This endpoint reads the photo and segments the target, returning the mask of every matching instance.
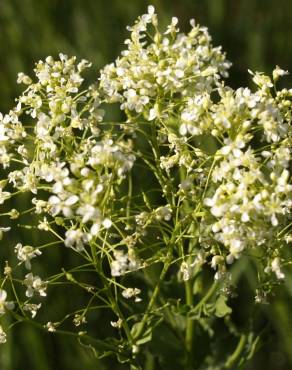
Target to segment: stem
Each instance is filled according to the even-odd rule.
[[[132,337],[130,329],[126,320],[119,306],[117,301],[113,295],[111,288],[111,285],[108,281],[106,277],[103,273],[101,262],[96,260],[96,255],[93,244],[92,246],[91,244],[91,248],[92,258],[93,264],[97,273],[100,277],[103,283],[107,290],[109,301],[111,305],[112,309],[115,313],[122,321],[122,326],[129,342],[132,343]],[[103,249],[106,242],[106,238],[108,233],[106,231],[105,239],[104,237],[103,244]]]
[[[216,282],[214,282],[211,286],[206,294],[196,306],[195,305],[194,312],[195,312],[200,309],[203,305],[205,303],[210,299],[216,290],[218,286],[218,283]]]
[[[149,352],[147,352],[146,359],[145,370],[155,370],[155,363],[153,355]]]
[[[159,292],[161,283],[163,280],[170,265],[170,262],[168,257],[167,260],[164,265],[160,275],[159,280],[154,290],[149,303],[146,311],[142,319],[141,324],[137,333],[133,341],[137,341],[143,333],[145,327],[152,308],[155,303],[157,297]]]
[[[117,352],[117,347],[103,340],[96,339],[90,336],[85,333],[81,335],[78,333],[68,331],[59,329],[56,329],[55,333],[58,334],[71,337],[75,337],[77,339],[85,339],[92,343],[98,351],[111,351],[115,353]],[[14,315],[18,321],[17,323],[28,323],[33,326],[37,328],[47,332],[47,331],[43,325],[35,321],[24,316]]]
[[[194,345],[194,334],[195,322],[193,318],[187,316],[186,323],[185,341],[186,357],[186,369],[191,370],[193,369],[193,361],[194,353],[193,355]],[[198,304],[194,307],[193,312],[199,311],[204,304],[210,299],[218,287],[218,283],[214,282],[205,295]],[[193,280],[190,280],[185,283],[186,303],[191,306],[193,306]]]
[[[248,337],[244,334],[242,334],[239,341],[237,346],[234,351],[227,360],[224,367],[225,369],[229,369],[234,368],[234,366],[238,360],[240,355],[242,352],[244,348],[247,338]]]
[[[186,323],[185,342],[185,346],[187,354],[187,365],[191,370],[192,360],[193,349],[194,329],[194,323],[195,323],[193,319],[187,316]],[[186,303],[190,306],[193,306],[193,280],[189,280],[185,282]]]

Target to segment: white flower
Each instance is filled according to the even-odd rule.
[[[66,247],[76,248],[77,251],[83,251],[84,249],[84,243],[85,245],[88,241],[88,237],[86,233],[79,229],[71,229],[67,231],[66,230],[65,237],[65,242],[64,242]]]
[[[171,220],[172,212],[171,208],[168,204],[167,206],[162,206],[156,209],[155,212],[156,218],[159,220],[164,219],[165,221],[169,221]]]
[[[38,137],[43,140],[48,136],[52,125],[51,120],[49,116],[42,112],[38,114],[38,122],[36,123],[35,130],[37,137]]]
[[[31,78],[22,72],[18,73],[17,83],[20,84],[22,83],[26,85],[30,85],[32,82]]]
[[[155,7],[153,5],[149,5],[147,9],[148,10],[148,14],[152,16],[155,14]]]
[[[102,225],[103,225],[105,229],[109,229],[112,225],[112,221],[108,218],[105,218],[102,223]]]
[[[76,212],[77,214],[82,216],[82,223],[86,223],[91,220],[92,221],[94,221],[100,219],[101,215],[100,210],[95,206],[88,204],[84,204],[78,208]]]
[[[94,222],[90,229],[90,235],[95,236],[97,236],[99,232],[100,228],[100,226],[101,226],[99,222],[95,223]]]
[[[182,273],[183,277],[183,281],[188,281],[190,278],[190,267],[187,262],[183,261],[180,267],[180,272]]]
[[[120,276],[125,274],[126,272],[134,270],[138,268],[139,266],[139,262],[132,256],[127,253],[125,253],[121,250],[115,250],[114,253],[115,261],[114,259],[111,263],[111,275],[114,277]]]
[[[45,328],[50,332],[54,332],[56,331],[57,323],[54,323],[50,321],[45,325]]]
[[[155,108],[151,108],[149,111],[148,120],[150,121],[154,120],[157,116],[157,112]]]
[[[10,137],[6,136],[6,127],[4,126],[5,125],[0,123],[0,143],[6,142],[10,139],[8,138]]]
[[[7,302],[6,300],[7,296],[7,292],[5,290],[1,289],[0,290],[0,315],[2,315],[4,314],[6,309],[11,310],[14,308],[14,303],[12,302]]]
[[[40,296],[44,296],[48,295],[46,293],[47,283],[43,281],[42,280],[38,275],[34,276],[32,275],[34,274],[30,273],[25,276],[24,284],[25,284],[27,288],[26,292],[26,296],[30,298],[31,297],[33,296],[36,291]]]
[[[3,232],[7,232],[10,231],[11,227],[0,227],[0,240],[1,240],[3,236]]]
[[[177,23],[178,19],[174,16],[163,37],[158,32],[153,34],[153,43],[147,43],[146,38],[151,32],[147,25],[152,22],[153,28],[157,28],[157,19],[154,8],[150,7],[150,13],[143,15],[133,26],[128,28],[132,36],[124,42],[129,48],[122,52],[122,56],[114,63],[107,65],[101,72],[100,85],[107,102],[121,102],[121,110],[130,110],[139,114],[147,112],[148,120],[154,120],[158,115],[155,107],[157,97],[161,97],[159,104],[159,111],[168,116],[178,105],[175,95],[192,98],[205,92],[210,93],[215,85],[219,85],[220,75],[227,76],[227,70],[230,66],[220,48],[212,48],[211,39],[205,27],[193,26],[192,30],[187,35],[178,33]],[[172,96],[170,105],[168,96]],[[200,126],[195,133],[200,133]],[[190,132],[192,127],[196,125],[190,125]]]
[[[276,66],[276,67],[273,71],[273,80],[276,81],[281,77],[285,75],[289,74],[289,72],[282,69],[278,66]]]
[[[129,299],[133,297],[135,297],[135,302],[140,302],[141,300],[141,298],[137,297],[141,292],[141,290],[137,288],[125,288],[127,289],[123,290],[122,295],[124,298]]]
[[[111,321],[110,323],[112,327],[120,329],[122,326],[122,319],[119,318],[117,321]]]
[[[111,263],[111,275],[114,277],[122,275],[127,271],[128,267],[128,254],[124,254],[124,252],[122,251],[115,251],[114,253],[115,261],[114,259]]]
[[[6,334],[3,329],[1,325],[0,326],[0,344],[2,344],[6,343]]]
[[[41,303],[39,304],[26,303],[26,305],[25,303],[23,307],[22,307],[24,311],[26,311],[30,312],[30,313],[33,319],[35,317],[38,311],[41,307]]]
[[[35,206],[35,213],[37,214],[41,214],[43,212],[47,205],[47,202],[43,200],[34,198],[32,200],[32,204],[36,205]]]
[[[75,314],[73,321],[74,325],[77,327],[83,324],[87,323],[87,322],[86,318],[84,314]]]
[[[281,266],[280,259],[281,258],[277,257],[273,259],[271,263],[271,269],[276,275],[277,279],[283,279],[285,278],[285,274],[281,271]]]
[[[44,217],[43,220],[40,220],[38,225],[38,229],[40,230],[49,231],[50,227],[49,223],[46,217]]]
[[[72,195],[68,194],[61,197],[64,199],[59,198],[62,196],[60,194],[60,197],[54,195],[50,197],[48,201],[49,203],[52,215],[55,216],[61,212],[62,212],[65,217],[69,217],[73,216],[73,212],[72,207],[74,205],[79,201],[79,197],[76,195]]]
[[[134,89],[130,89],[127,91],[123,93],[124,97],[126,98],[126,102],[121,105],[121,109],[125,109],[134,110],[138,113],[142,112],[145,105],[147,105],[149,101],[149,97],[144,95],[140,96],[141,95],[137,95],[136,91]]]
[[[19,242],[15,247],[15,252],[17,253],[17,257],[21,262],[25,262],[25,266],[27,269],[31,269],[31,264],[30,262],[31,260],[39,255],[41,255],[41,251],[38,249],[36,249],[31,246],[22,246],[21,242],[20,244]]]
[[[172,17],[171,23],[172,24],[168,25],[167,30],[164,34],[175,33],[179,32],[179,29],[175,27],[178,23],[178,18],[176,17]]]
[[[211,266],[213,269],[217,269],[217,267],[222,265],[224,262],[224,258],[222,256],[216,255],[214,257],[213,255],[211,262]]]

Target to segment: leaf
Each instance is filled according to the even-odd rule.
[[[152,341],[149,345],[149,349],[154,358],[158,358],[159,365],[160,363],[159,369],[165,369],[169,370],[184,369],[184,359],[185,351],[183,339],[180,335],[178,330],[174,330],[171,326],[164,322],[157,329],[153,331],[153,337]]]
[[[226,304],[227,298],[226,296],[222,295],[220,295],[216,301],[215,306],[215,315],[220,318],[232,313],[232,309]]]
[[[152,327],[149,327],[144,331],[142,335],[136,342],[137,345],[141,345],[146,343],[152,340]],[[134,338],[140,332],[140,328],[143,326],[142,322],[138,322],[133,325],[131,332]]]
[[[194,295],[198,295],[202,293],[203,289],[203,281],[201,276],[200,276],[196,278],[193,285],[193,293]]]
[[[139,340],[137,340],[136,344],[139,345],[141,345],[151,341],[152,339],[152,331],[150,327]]]

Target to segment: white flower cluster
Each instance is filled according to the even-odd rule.
[[[211,38],[206,28],[195,24],[192,19],[191,23],[192,29],[187,35],[179,32],[177,26],[178,18],[173,18],[166,31],[162,35],[157,28],[158,22],[154,7],[149,5],[148,13],[139,18],[133,26],[127,29],[132,32],[130,38],[124,42],[129,48],[123,51],[121,57],[117,59],[115,63],[107,65],[101,72],[100,81],[100,87],[108,102],[120,102],[122,110],[132,111],[145,116],[149,121],[159,117],[163,118],[176,111],[176,101],[186,101],[186,109],[191,104],[195,105],[197,100],[204,100],[205,92],[211,92],[213,88],[219,81],[221,76],[227,77],[227,71],[230,65],[219,47],[214,48],[211,43]],[[147,42],[148,33],[152,27],[155,31],[152,44]],[[185,110],[182,115],[188,122],[190,118]],[[171,106],[173,112],[169,112]]]
[[[212,214],[216,219],[212,226],[215,239],[228,248],[229,252],[226,258],[227,263],[232,263],[236,259],[249,247],[267,246],[271,243],[277,243],[277,235],[289,216],[292,205],[292,193],[291,176],[289,172],[289,164],[291,160],[291,121],[289,109],[284,110],[285,105],[288,109],[291,105],[288,99],[290,93],[286,90],[278,92],[276,97],[272,97],[270,79],[263,75],[256,74],[254,78],[259,86],[259,90],[254,93],[247,89],[240,89],[234,92],[230,89],[221,93],[223,99],[212,107],[212,114],[216,127],[212,133],[223,141],[223,145],[217,152],[214,159],[215,163],[211,176],[213,184],[213,195],[204,199],[204,203],[210,208]],[[253,147],[256,133],[261,141],[257,147]]]
[[[9,167],[12,157],[12,153],[10,152],[11,148],[15,142],[21,142],[22,139],[26,137],[26,133],[20,121],[19,122],[18,114],[15,109],[15,111],[11,111],[4,116],[0,112],[0,163],[4,169]]]
[[[259,255],[260,271],[265,277],[281,281],[285,276],[285,254],[281,252],[291,240],[292,187],[291,183],[292,117],[292,89],[277,90],[276,81],[288,72],[276,67],[271,78],[260,73],[251,73],[257,89],[240,88],[234,91],[222,81],[230,65],[220,47],[213,47],[207,29],[192,22],[189,34],[179,33],[177,18],[173,18],[165,33],[160,33],[154,8],[150,5],[147,12],[129,29],[131,33],[121,57],[103,69],[97,84],[83,89],[82,71],[91,64],[84,60],[79,62],[62,54],[56,60],[51,57],[37,63],[35,69],[36,81],[20,72],[18,82],[26,85],[26,89],[18,99],[16,107],[4,116],[0,113],[0,163],[7,174],[0,184],[0,204],[25,192],[31,203],[29,209],[24,210],[22,205],[1,215],[19,221],[18,225],[42,234],[49,233],[53,240],[37,248],[19,243],[14,247],[18,262],[14,268],[6,265],[0,292],[0,316],[14,305],[7,301],[6,284],[12,281],[22,289],[21,314],[35,317],[42,304],[31,302],[36,296],[45,297],[50,283],[64,278],[93,295],[85,309],[74,312],[73,325],[86,324],[86,311],[109,303],[119,320],[111,324],[127,334],[129,319],[122,318],[112,296],[106,297],[114,284],[115,296],[126,300],[124,310],[140,300],[138,288],[125,288],[126,275],[153,265],[164,265],[162,272],[176,273],[169,281],[188,282],[207,262],[215,271],[215,280],[228,273],[228,266],[247,252]],[[84,259],[85,264],[61,273],[43,280],[33,271],[26,272],[22,280],[13,276],[15,268],[32,270],[32,262],[43,253],[44,248],[61,244],[74,250],[77,258]],[[126,122],[107,122],[104,118],[112,103],[119,103]],[[85,282],[93,270],[105,286],[94,286]],[[61,323],[48,322],[44,327],[53,332]],[[10,231],[10,227],[0,227],[0,236]],[[0,325],[0,343],[7,339]],[[150,304],[145,315],[152,315]],[[77,280],[84,271],[84,279]],[[258,298],[266,293],[258,291]]]
[[[29,141],[18,147],[14,156],[19,163],[23,163],[22,168],[10,172],[8,176],[9,181],[19,192],[30,191],[37,195],[39,190],[44,189],[52,194],[46,201],[37,197],[33,198],[36,214],[47,213],[53,217],[60,216],[75,222],[66,233],[65,245],[81,250],[88,241],[99,232],[101,227],[108,229],[111,225],[111,220],[103,216],[100,206],[115,177],[121,180],[132,167],[136,157],[131,152],[131,145],[130,141],[114,140],[109,136],[98,135],[96,123],[101,121],[103,113],[98,107],[100,103],[96,89],[91,88],[80,93],[79,88],[83,80],[80,73],[90,65],[85,59],[76,65],[76,57],[70,58],[60,53],[60,60],[55,60],[51,57],[37,63],[35,71],[37,78],[37,82],[33,83],[32,79],[20,75],[19,82],[27,83],[28,87],[19,99],[19,103],[15,109],[18,118],[25,113],[37,121],[34,130],[34,148],[33,153]],[[74,135],[74,130],[84,130],[88,134],[81,140],[78,135]],[[3,201],[10,196],[10,192],[1,192]]]
[[[114,258],[115,258],[111,263],[111,275],[114,277],[120,276],[130,271],[133,271],[139,268],[140,264],[139,262],[131,252],[131,254],[125,253],[121,250],[117,250],[115,251],[114,252]]]

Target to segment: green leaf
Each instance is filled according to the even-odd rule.
[[[227,298],[226,296],[222,295],[220,295],[216,301],[215,306],[215,315],[220,318],[232,313],[232,309],[226,304]]]
[[[203,281],[202,276],[198,276],[195,280],[193,286],[193,293],[194,295],[198,295],[202,293],[203,289]]]
[[[143,333],[142,336],[138,339],[136,343],[137,345],[141,345],[146,343],[152,340],[152,327],[148,327]],[[134,338],[140,331],[141,326],[143,326],[142,322],[137,322],[139,323],[134,324],[132,328],[131,332]]]

